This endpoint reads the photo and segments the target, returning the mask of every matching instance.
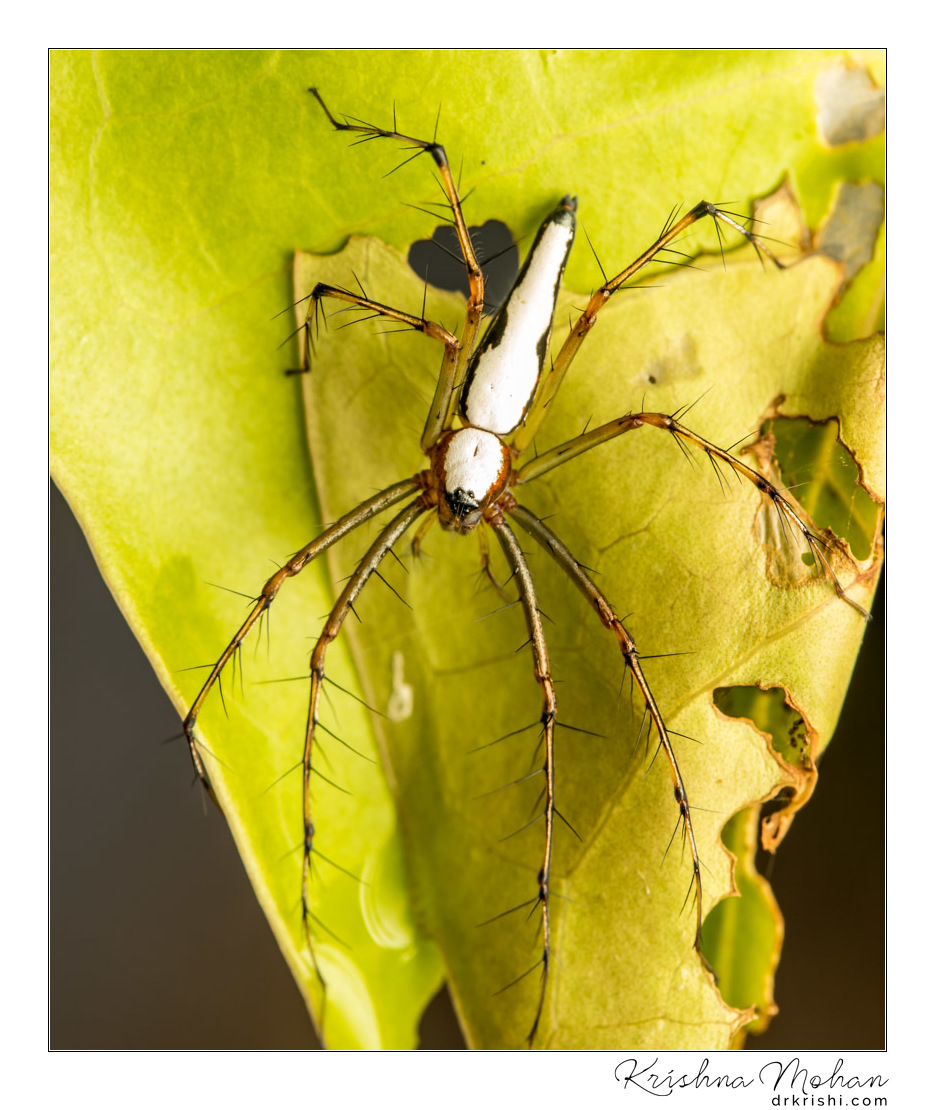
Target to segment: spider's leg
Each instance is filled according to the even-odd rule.
[[[215,664],[184,719],[183,728],[197,775],[207,790],[211,793],[210,780],[195,737],[196,720],[208,694],[219,679],[223,669],[240,647],[248,633],[270,606],[286,580],[298,574],[321,553],[344,536],[386,509],[419,489],[418,483],[413,479],[408,479],[390,487],[367,500],[324,530],[321,535],[297,552],[264,585],[250,613]]]
[[[534,661],[536,679],[542,690],[543,699],[542,720],[545,761],[543,768],[545,777],[544,806],[545,835],[542,865],[538,875],[538,901],[541,910],[543,930],[543,952],[540,962],[542,969],[540,995],[534,1020],[527,1038],[530,1047],[533,1043],[544,1009],[551,956],[549,888],[555,808],[554,789],[554,736],[556,709],[556,698],[549,665],[549,657],[532,577],[516,537],[499,513],[489,520],[503,549],[518,588],[526,619]]]
[[[311,682],[305,744],[303,756],[303,858],[301,900],[303,929],[319,983],[324,987],[324,980],[319,968],[312,943],[311,923],[321,924],[312,912],[309,901],[309,881],[315,829],[311,811],[311,792],[312,760],[321,689],[325,679],[324,662],[328,646],[336,637],[361,590],[395,543],[415,520],[426,511],[424,496],[420,496],[395,516],[381,532],[363,557],[338,598],[312,651],[310,664]],[[413,482],[408,489],[401,496],[412,491]]]
[[[410,548],[413,558],[418,559],[423,555],[422,547],[425,537],[437,519],[437,514],[429,514],[420,525],[416,531],[411,541]]]
[[[794,506],[792,499],[749,465],[688,429],[672,415],[656,412],[641,412],[626,415],[566,442],[535,458],[516,472],[515,483],[520,484],[533,479],[591,448],[639,427],[653,427],[669,432],[680,445],[689,444],[706,454],[714,466],[718,460],[730,467],[735,474],[753,484],[773,505],[780,517],[799,530],[809,550],[830,578],[837,596],[867,619],[868,612],[848,595],[831,566],[824,549],[827,542],[807,525]]]
[[[446,352],[422,439],[423,451],[433,444],[443,432],[451,427],[457,398],[476,339],[484,308],[484,280],[463,215],[459,194],[444,147],[434,139],[425,141],[404,134],[395,129],[389,130],[345,117],[343,122],[335,118],[316,89],[308,89],[321,106],[331,124],[336,130],[354,132],[368,138],[394,138],[415,151],[413,158],[426,151],[433,159],[439,171],[443,191],[447,200],[468,276],[469,294],[460,342],[460,350],[453,361]]]
[[[641,668],[635,642],[603,594],[561,540],[540,520],[525,508],[515,503],[510,510],[511,517],[545,549],[572,580],[595,610],[604,626],[614,633],[626,665],[640,691],[652,721],[655,725],[671,773],[676,801],[691,854],[696,902],[696,924],[694,945],[700,952],[702,915],[702,890],[700,860],[685,786],[664,720]]]
[[[368,311],[370,315],[353,317],[348,323],[366,319],[383,318],[397,322],[444,344],[445,349],[439,380],[439,388],[442,382],[455,380],[461,346],[457,338],[441,325],[426,318],[424,314],[416,316],[343,288],[325,283],[319,282],[308,296],[308,306],[304,319],[299,326],[299,330],[304,331],[304,342],[302,348],[302,370],[310,370],[314,344],[313,330],[319,325],[318,310],[323,298],[332,298],[346,303],[353,308]],[[422,437],[421,446],[425,451],[435,442],[441,429],[436,430],[437,391]],[[324,319],[332,319],[333,315]]]
[[[482,523],[476,530],[480,552],[481,574],[496,591],[504,602],[510,603],[514,600],[506,591],[504,585],[500,583],[494,574],[491,565],[490,550],[485,528]]]
[[[695,222],[708,216],[732,228],[744,236],[761,255],[765,255],[781,270],[782,265],[762,242],[731,215],[707,201],[701,201],[684,216],[667,228],[651,246],[617,275],[604,283],[593,295],[563,344],[550,369],[542,378],[523,425],[514,437],[513,446],[521,452],[531,443],[543,420],[565,374],[586,337],[595,323],[600,310],[615,292],[662,253]]]

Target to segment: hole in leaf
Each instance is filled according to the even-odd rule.
[[[785,690],[777,687],[763,689],[755,686],[716,688],[713,694],[714,705],[726,716],[750,721],[755,728],[769,737],[770,747],[777,757],[788,779],[787,786],[762,805],[754,807],[761,822],[761,845],[767,852],[774,853],[785,836],[795,815],[812,795],[817,781],[817,771],[813,755],[813,738],[800,712],[788,702]]]
[[[842,66],[838,65],[820,74],[816,80],[815,93],[819,134],[826,145],[835,146],[869,139],[882,132],[885,124],[885,91],[875,85],[866,70],[855,66]]]
[[[513,285],[519,270],[519,252],[512,234],[505,224],[497,220],[489,220],[481,226],[470,226],[469,233],[485,279],[485,315],[493,315],[505,299]],[[417,275],[437,288],[449,291],[461,291],[466,297],[469,292],[468,280],[455,229],[448,224],[434,229],[431,239],[413,242],[408,254],[408,264]]]
[[[762,430],[763,438],[772,441],[772,454],[779,471],[781,485],[789,489],[820,530],[829,529],[848,544],[854,557],[862,562],[871,556],[879,522],[880,507],[861,484],[859,468],[851,452],[839,441],[837,421],[815,422],[803,417],[776,417],[766,422]]]
[[[850,280],[873,258],[875,245],[884,216],[884,189],[877,182],[843,182],[837,192],[833,210],[819,237],[819,247],[822,253],[843,264],[845,280]]]
[[[727,716],[753,721],[756,728],[770,736],[772,749],[788,763],[805,771],[811,771],[813,767],[810,745],[804,720],[786,701],[784,691],[779,688],[762,689],[755,686],[716,687],[713,694],[714,704]]]
[[[727,822],[722,833],[722,843],[735,856],[734,881],[740,896],[722,899],[705,918],[702,929],[702,951],[717,976],[719,991],[725,1002],[740,1010],[755,1005],[758,1016],[742,1030],[742,1034],[763,1032],[777,1009],[773,997],[773,984],[782,938],[781,918],[769,884],[757,872],[755,864],[759,822],[759,807],[754,806],[737,813]]]
[[[793,812],[809,795],[815,779],[810,739],[804,719],[787,701],[782,688],[762,689],[753,685],[715,688],[712,700],[725,716],[751,721],[757,729],[769,736],[771,747],[794,772],[799,771],[800,791],[785,791],[765,805],[754,805],[733,815],[723,828],[722,842],[735,858],[734,883],[740,896],[722,900],[706,917],[702,931],[702,950],[718,977],[718,989],[726,1002],[740,1010],[754,1005],[757,1015],[740,1033],[762,1033],[777,1010],[773,997],[774,978],[782,942],[783,927],[781,916],[770,886],[756,865],[761,822],[768,823],[771,815],[786,810]]]

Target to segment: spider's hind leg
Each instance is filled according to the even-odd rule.
[[[670,245],[699,220],[710,217],[717,228],[722,224],[741,234],[754,248],[761,258],[767,258],[779,269],[785,268],[762,241],[740,222],[740,218],[707,201],[701,201],[681,218],[676,219],[674,211],[656,241],[617,275],[605,281],[592,296],[570,332],[547,373],[543,375],[523,425],[514,437],[513,446],[520,451],[529,446],[541,425],[567,371],[584,341],[596,322],[599,312],[615,293],[653,261],[673,263],[673,259],[664,256],[673,249]],[[684,260],[673,264],[684,265]]]
[[[346,303],[348,308],[337,311],[344,312],[359,310],[367,315],[355,315],[341,326],[378,318],[397,323],[442,343],[445,349],[436,394],[426,422],[421,442],[422,449],[426,451],[433,445],[442,429],[437,414],[439,410],[438,391],[456,378],[461,347],[457,338],[441,325],[428,319],[425,314],[425,303],[420,315],[416,316],[367,297],[363,289],[359,293],[319,281],[308,295],[296,302],[296,307],[308,299],[308,306],[293,335],[303,331],[305,337],[301,347],[302,373],[311,369],[315,336],[323,319],[326,324],[338,314],[325,315],[320,306],[326,297]],[[299,279],[301,254],[297,254],[296,268],[297,284]]]
[[[379,318],[394,321],[440,342],[456,356],[458,349],[457,339],[441,325],[427,319],[423,313],[417,316],[368,298],[362,286],[359,294],[349,290],[320,281],[308,295],[302,298],[297,304],[305,300],[310,301],[304,319],[297,330],[304,331],[303,370],[310,370],[315,339],[323,318],[326,324],[339,313],[359,309],[371,313],[366,316],[355,316],[341,326]],[[319,312],[324,298],[332,298],[346,303],[350,308],[339,310],[329,316]]]
[[[458,188],[453,176],[445,149],[436,139],[426,140],[415,138],[397,130],[395,117],[392,131],[345,116],[342,122],[333,115],[316,88],[309,88],[335,130],[356,133],[362,136],[361,141],[379,138],[395,139],[415,152],[414,158],[425,152],[430,155],[438,168],[441,186],[451,213],[451,221],[455,229],[468,277],[469,293],[459,349],[452,360],[446,355],[423,436],[422,445],[424,450],[435,442],[441,433],[451,427],[456,402],[480,325],[484,307],[484,279],[463,214]]]

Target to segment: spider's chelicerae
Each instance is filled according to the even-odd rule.
[[[305,743],[301,763],[304,825],[301,906],[304,929],[318,978],[325,984],[315,957],[314,930],[324,926],[311,910],[309,890],[315,835],[311,782],[327,652],[366,583],[400,539],[420,520],[436,516],[443,529],[457,534],[480,533],[483,572],[503,594],[490,568],[485,532],[490,529],[501,547],[525,616],[534,673],[542,695],[539,774],[545,782],[537,819],[543,827],[541,862],[526,906],[539,915],[541,945],[535,965],[517,969],[517,981],[539,969],[539,986],[526,1040],[534,1044],[549,990],[553,948],[550,914],[550,881],[556,823],[554,741],[559,708],[535,585],[513,524],[542,547],[589,602],[600,622],[615,639],[669,767],[678,812],[691,864],[696,950],[701,945],[702,875],[688,795],[670,735],[642,668],[635,641],[587,569],[545,522],[520,504],[523,486],[593,447],[644,426],[659,429],[706,455],[717,472],[723,466],[754,485],[771,503],[781,520],[799,533],[843,601],[864,613],[842,588],[816,535],[783,492],[749,465],[688,429],[675,414],[647,411],[628,413],[518,464],[543,423],[564,376],[608,300],[650,262],[661,257],[696,222],[707,217],[740,233],[764,256],[781,268],[773,254],[736,217],[703,200],[680,218],[671,218],[659,238],[619,274],[605,282],[591,297],[553,360],[547,358],[558,290],[576,231],[576,198],[566,195],[541,225],[511,292],[481,338],[485,283],[444,148],[438,143],[379,128],[350,118],[336,120],[316,90],[311,91],[334,128],[369,138],[394,138],[417,153],[429,153],[437,168],[468,277],[469,294],[460,335],[438,323],[368,298],[366,294],[319,282],[310,295],[303,329],[307,364],[311,360],[314,329],[323,300],[335,300],[422,333],[443,345],[442,365],[420,442],[428,467],[361,502],[296,553],[266,582],[247,617],[212,669],[186,716],[183,727],[198,774],[207,787],[210,781],[194,730],[205,699],[248,634],[271,605],[283,584],[347,534],[401,503],[346,582],[311,653],[311,683]]]

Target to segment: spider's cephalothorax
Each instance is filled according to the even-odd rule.
[[[437,506],[439,521],[446,530],[464,533],[476,528],[486,512],[508,488],[512,472],[512,454],[510,448],[495,434],[482,428],[466,427],[445,433],[430,452],[431,468],[424,475],[430,496]]]
[[[532,442],[571,363],[609,298],[697,221],[708,217],[737,231],[778,266],[776,258],[732,215],[703,200],[679,219],[670,218],[658,239],[628,266],[594,292],[553,359],[548,361],[551,326],[559,286],[574,236],[576,200],[566,195],[542,224],[511,293],[482,340],[478,341],[484,302],[484,282],[444,148],[434,140],[417,139],[346,118],[335,119],[315,89],[311,90],[334,128],[371,138],[393,138],[435,160],[467,272],[469,291],[460,337],[430,319],[370,299],[364,294],[319,282],[311,292],[303,330],[305,367],[310,366],[314,326],[322,300],[336,300],[408,327],[441,343],[445,353],[420,443],[430,466],[361,502],[290,558],[264,585],[250,612],[214,666],[186,716],[183,727],[198,775],[211,788],[195,726],[205,699],[253,626],[261,619],[284,583],[337,541],[391,507],[403,503],[370,546],[339,594],[311,653],[308,721],[301,760],[303,805],[301,913],[312,961],[324,987],[313,944],[316,928],[326,928],[310,909],[309,890],[315,831],[310,786],[326,654],[366,582],[414,522],[434,511],[443,527],[455,533],[492,529],[502,549],[526,620],[536,680],[542,693],[541,748],[543,850],[531,904],[541,917],[541,956],[516,981],[540,966],[540,989],[527,1040],[532,1045],[547,1007],[552,957],[550,887],[555,809],[554,736],[558,706],[533,578],[511,524],[516,524],[547,552],[584,596],[617,644],[626,668],[639,692],[669,769],[691,865],[695,910],[695,948],[699,948],[702,917],[701,869],[686,789],[668,730],[642,670],[636,644],[602,591],[555,533],[519,503],[522,486],[593,447],[644,426],[660,429],[707,455],[715,467],[726,466],[758,488],[784,520],[791,525],[830,578],[838,596],[863,613],[839,583],[822,548],[823,541],[804,522],[791,500],[746,463],[689,430],[672,414],[648,411],[626,414],[519,464],[520,456]],[[481,558],[487,571],[485,543]]]

